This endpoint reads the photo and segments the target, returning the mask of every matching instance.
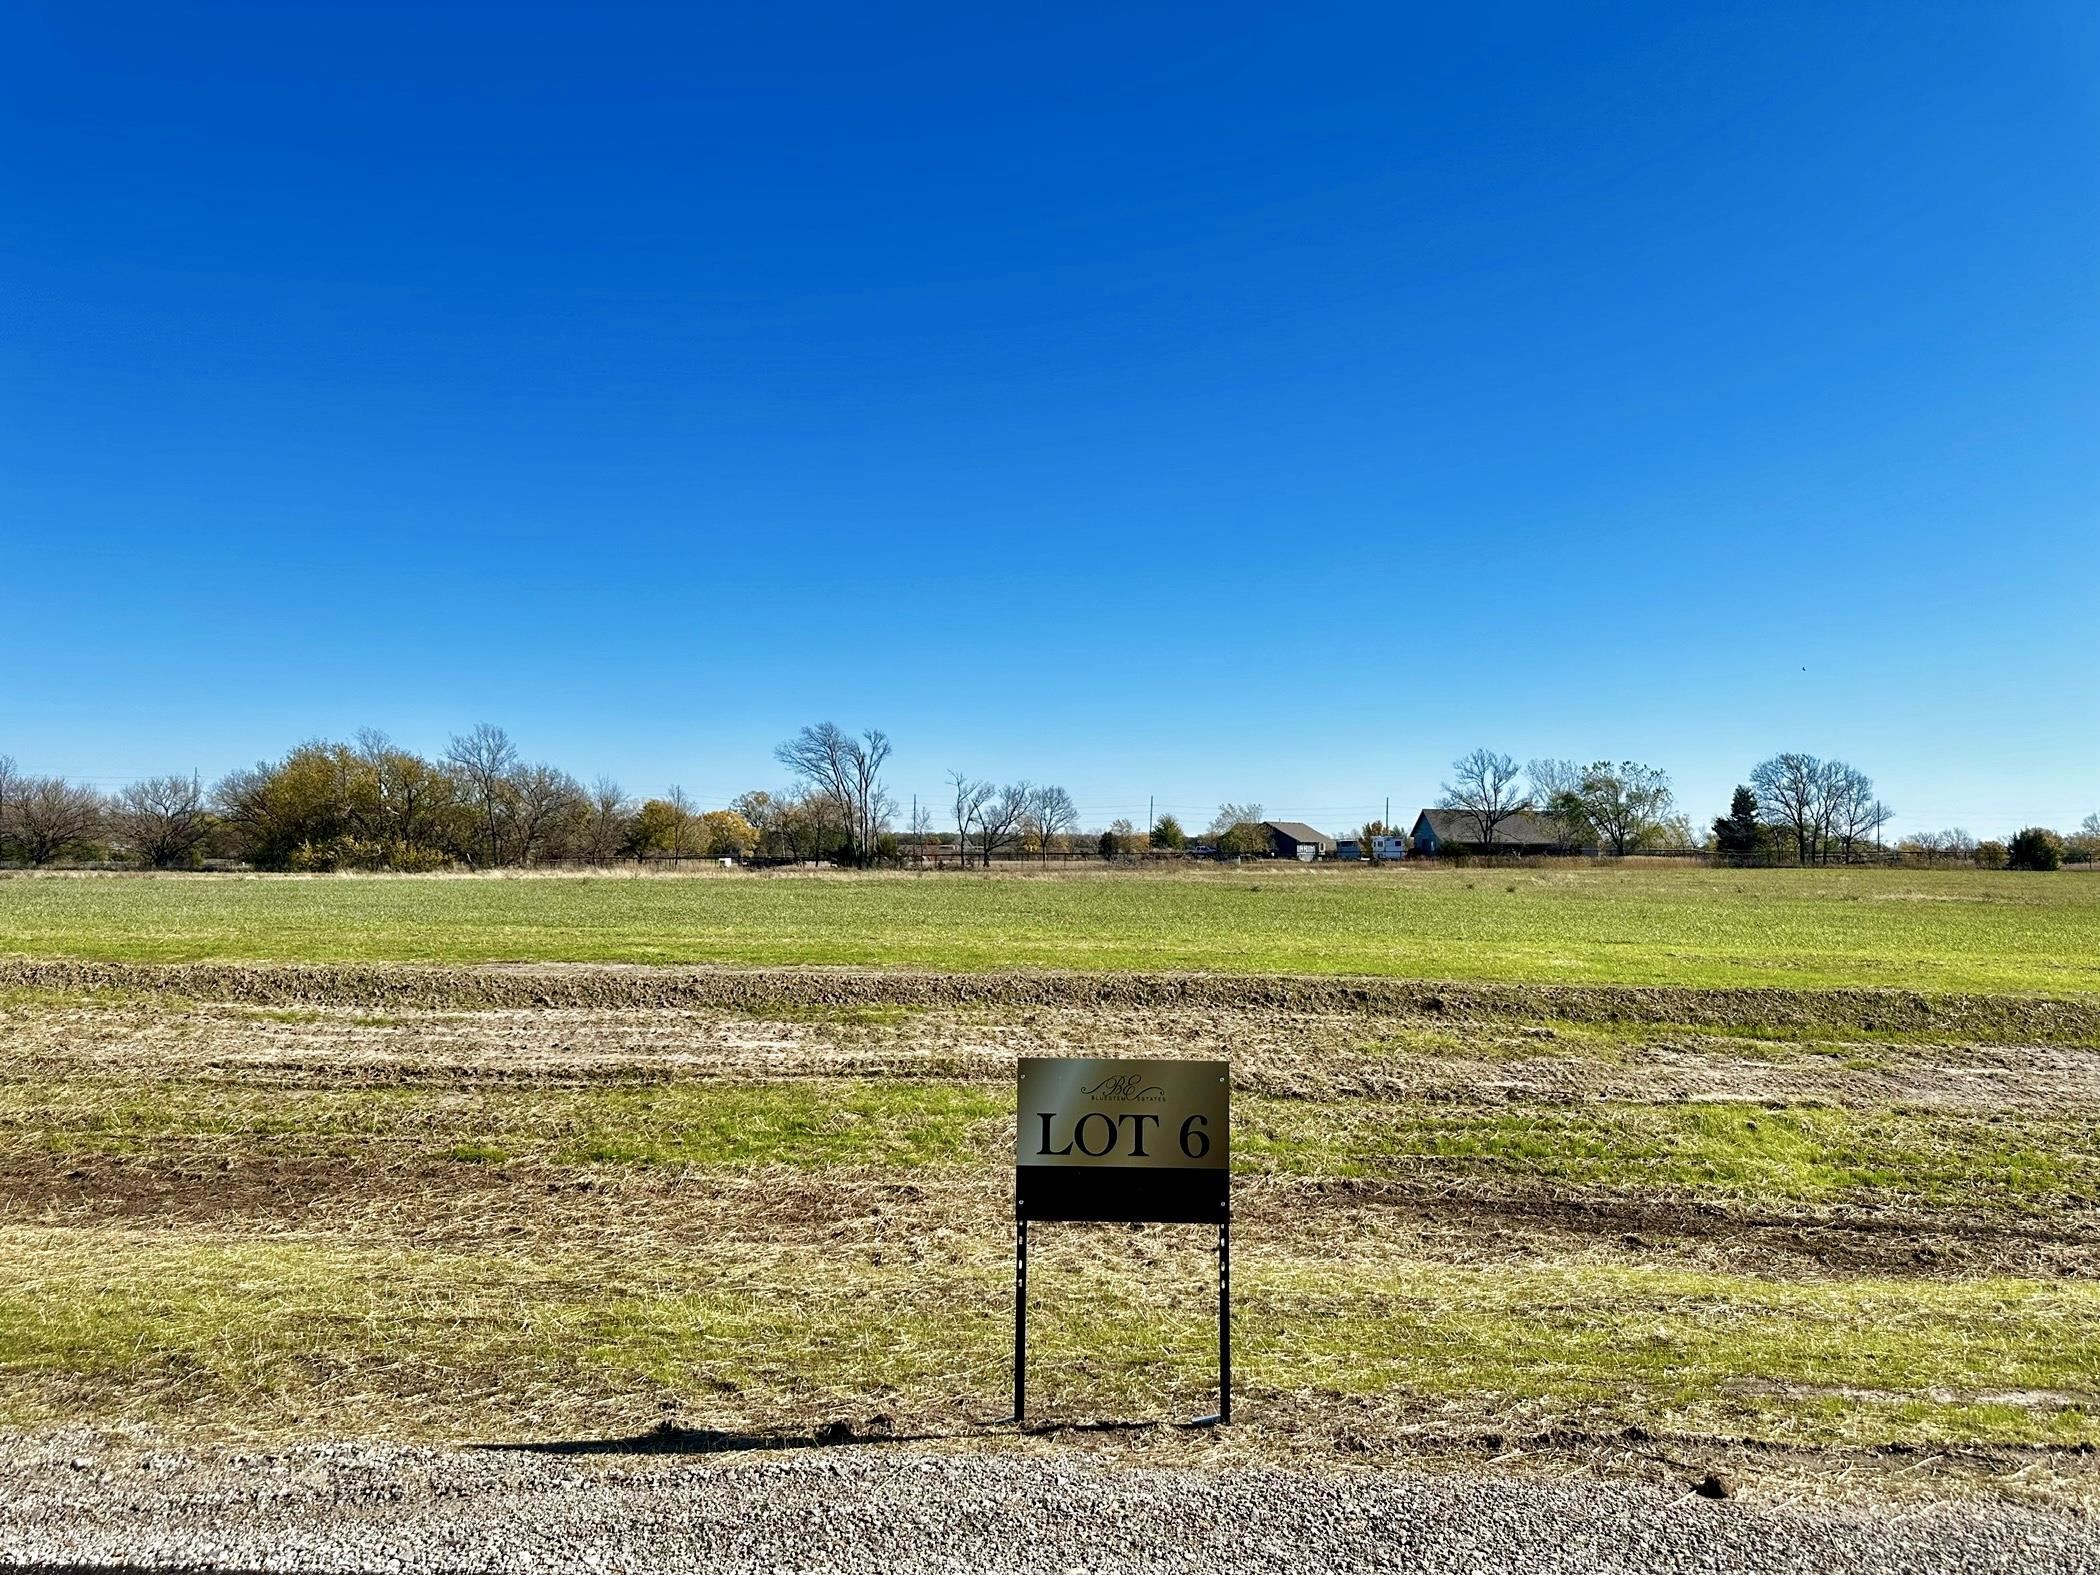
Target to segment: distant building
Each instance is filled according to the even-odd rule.
[[[1272,855],[1278,858],[1309,862],[1321,857],[1333,857],[1337,851],[1336,841],[1301,822],[1261,822],[1261,829],[1268,835]]]
[[[1371,839],[1370,857],[1378,861],[1397,861],[1403,859],[1407,852],[1407,838],[1400,834],[1375,834]]]
[[[1496,827],[1490,852],[1516,854],[1584,853],[1595,850],[1575,843],[1561,818],[1520,812],[1505,818]],[[1483,851],[1476,818],[1461,810],[1425,809],[1420,812],[1408,839],[1415,856],[1435,856],[1444,851]]]

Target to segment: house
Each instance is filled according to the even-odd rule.
[[[1336,842],[1308,825],[1296,822],[1265,822],[1260,825],[1269,838],[1271,852],[1274,857],[1309,862],[1321,857],[1333,857],[1337,850]]]
[[[1564,822],[1557,817],[1522,812],[1505,817],[1496,827],[1491,852],[1517,854],[1582,853],[1595,850],[1575,845]],[[1447,851],[1482,852],[1478,821],[1464,810],[1424,809],[1419,813],[1408,840],[1414,855],[1432,857]]]

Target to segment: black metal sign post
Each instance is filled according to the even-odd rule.
[[[1230,1311],[1229,1064],[1216,1061],[1021,1059],[1018,1079],[1015,1220],[1014,1422],[1026,1417],[1028,1256],[1030,1220],[1193,1223],[1216,1223],[1218,1235],[1219,1410],[1200,1422],[1224,1424],[1231,1420]]]

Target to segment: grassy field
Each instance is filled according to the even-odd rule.
[[[176,1436],[620,1441],[668,1419],[705,1434],[791,1440],[835,1424],[1000,1447],[1010,1287],[1014,1057],[1030,1053],[1230,1057],[1240,1420],[1228,1435],[1124,1432],[1126,1421],[1207,1410],[1212,1309],[1200,1230],[1072,1226],[1041,1232],[1034,1279],[1037,1412],[1104,1446],[1283,1462],[1450,1456],[1682,1473],[1692,1461],[1747,1471],[2100,1503],[2100,1033],[2085,1006],[2030,999],[2100,991],[2100,881],[2085,875],[1580,869],[1529,871],[1276,871],[1121,877],[0,878],[0,956],[77,960],[0,992],[0,1426],[143,1424]],[[486,993],[487,974],[425,970],[406,994],[351,979],[212,970],[173,981],[107,964],[170,961],[850,963],[887,971],[845,981],[759,974],[697,1001],[634,969],[586,973],[587,989]],[[1261,981],[1129,996],[1027,980],[930,996],[907,970],[1017,968],[1334,974],[1580,985],[1788,985],[1760,998],[1552,991],[1339,991]],[[1981,997],[1861,1007],[1830,991],[1863,984]]]
[[[950,1440],[997,1436],[1009,1323],[1013,1055],[1094,1050],[1232,1055],[1241,1424],[1220,1447],[1263,1459],[1390,1457],[1434,1449],[1588,1460],[1586,1440],[1627,1438],[1666,1464],[1756,1449],[1749,1470],[1854,1470],[1945,1455],[2010,1492],[2100,1499],[2081,1475],[2100,1410],[2100,1051],[1764,1031],[1213,1007],[634,1009],[277,1008],[130,994],[17,991],[0,1006],[0,1426],[107,1420],[241,1439],[359,1433],[461,1440],[634,1437],[662,1418],[727,1433],[798,1437],[837,1418]],[[1070,1226],[1041,1233],[1035,1280],[1036,1406],[1059,1421],[1191,1415],[1205,1408],[1211,1315],[1201,1231]]]
[[[1378,975],[1407,978],[1642,985],[1842,987],[2057,994],[2100,990],[2100,877],[1939,871],[1747,871],[1578,867],[1513,870],[1220,870],[1168,875],[928,876],[725,875],[669,878],[24,878],[0,880],[0,955],[140,960],[836,964],[969,971],[1004,967]]]

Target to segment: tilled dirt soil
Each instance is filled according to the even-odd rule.
[[[1877,990],[1720,989],[1433,983],[1373,978],[1035,971],[961,974],[865,969],[522,964],[463,967],[398,964],[129,964],[66,960],[0,959],[0,989],[129,990],[251,1004],[490,1008],[722,1008],[769,1011],[785,1007],[902,1006],[1225,1008],[1572,1020],[1599,1023],[1697,1024],[1717,1027],[1943,1035],[1951,1041],[2100,1044],[2100,1003],[2081,998],[1928,994]]]

